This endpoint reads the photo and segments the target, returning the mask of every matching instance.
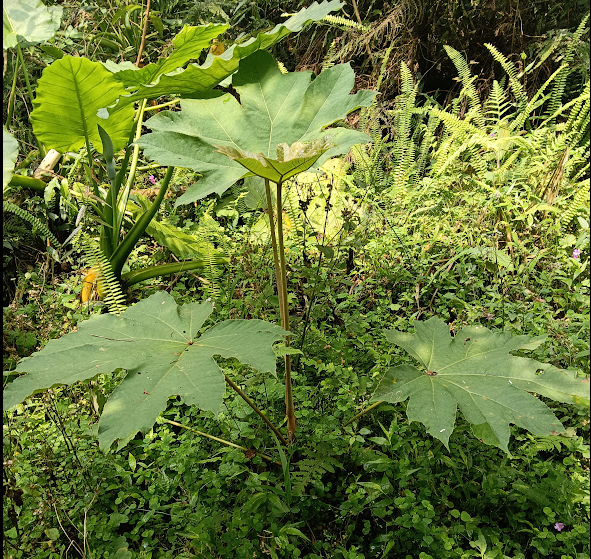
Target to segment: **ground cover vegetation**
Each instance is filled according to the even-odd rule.
[[[297,2],[104,2],[76,5],[28,0],[4,4],[3,314],[4,318],[3,515],[4,557],[171,558],[183,557],[430,558],[589,559],[589,19],[585,5],[457,3]]]

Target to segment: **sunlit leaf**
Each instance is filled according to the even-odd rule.
[[[385,335],[389,341],[403,348],[423,366],[423,371],[409,364],[391,368],[378,387],[373,399],[395,403],[408,399],[407,414],[409,420],[423,423],[430,434],[447,445],[454,426],[458,407],[468,422],[473,425],[475,435],[489,444],[497,446],[507,452],[510,435],[510,424],[514,424],[540,436],[564,432],[564,427],[551,410],[530,392],[558,401],[568,403],[589,403],[589,378],[575,378],[572,373],[529,358],[513,355],[514,350],[534,350],[544,339],[525,336],[514,336],[506,332],[491,332],[486,327],[474,326],[465,327],[452,338],[447,325],[436,317],[423,322],[416,321],[414,334],[388,330]]]
[[[120,99],[118,105],[149,98],[154,98],[165,95],[196,96],[211,89],[236,71],[241,60],[260,50],[268,48],[293,32],[297,32],[310,22],[319,21],[331,12],[339,9],[344,5],[340,0],[332,0],[311,4],[272,29],[233,45],[217,56],[210,53],[202,65],[190,64],[184,69],[185,64],[194,57],[194,52],[203,48],[203,41],[208,35],[212,39],[223,31],[224,25],[191,28],[195,36],[182,37],[183,31],[174,39],[183,45],[176,44],[178,49],[168,60],[149,65],[149,70],[138,72],[131,71],[119,72],[117,78],[122,80],[129,88],[128,94]]]
[[[254,171],[273,180],[282,180],[339,154],[346,153],[353,144],[367,141],[368,137],[359,131],[342,128],[325,129],[355,109],[371,104],[376,92],[363,90],[350,95],[354,82],[354,74],[349,64],[336,65],[312,79],[312,72],[281,73],[273,59],[267,52],[259,51],[241,62],[239,71],[233,76],[233,84],[240,98],[240,102],[231,94],[212,92],[208,98],[181,101],[182,112],[162,112],[151,118],[146,124],[154,133],[142,136],[138,142],[147,156],[163,165],[186,167],[199,171],[202,178],[177,200],[177,205],[192,202],[212,193],[222,194],[236,181]]]
[[[29,44],[35,44],[47,41],[53,37],[60,25],[63,8],[59,6],[47,7],[39,0],[8,0],[3,3],[3,49],[14,48],[19,44],[23,46]]]
[[[180,395],[186,404],[215,412],[219,411],[225,391],[224,377],[213,357],[234,358],[263,372],[275,373],[275,357],[271,344],[282,339],[283,329],[261,320],[228,320],[218,323],[199,336],[200,330],[212,311],[212,305],[207,303],[190,303],[179,307],[168,293],[158,292],[124,311],[120,316],[104,314],[79,323],[77,331],[49,342],[45,348],[20,362],[15,371],[27,374],[17,378],[4,389],[3,409],[11,408],[32,394],[48,388],[91,378],[98,374],[108,374],[119,368],[127,369],[127,375],[111,395],[105,405],[99,423],[99,444],[105,449],[118,439],[121,447],[139,431],[146,432],[152,427],[159,413],[165,409],[168,396]]]
[[[76,151],[85,144],[85,136],[102,154],[102,144],[97,125],[101,126],[111,138],[115,151],[123,148],[128,140],[133,122],[133,106],[122,107],[108,115],[105,108],[114,102],[125,91],[122,85],[115,80],[112,73],[105,69],[102,64],[81,57],[65,56],[44,69],[42,76],[39,80],[31,120],[34,132],[38,139],[48,147],[63,153],[67,151]],[[98,113],[102,110],[101,114],[109,118],[99,118]]]

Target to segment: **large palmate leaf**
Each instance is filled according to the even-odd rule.
[[[102,64],[78,57],[65,56],[44,69],[43,74],[39,81],[31,119],[35,136],[49,148],[55,149],[60,152],[76,151],[84,145],[86,136],[97,150],[102,153],[103,149],[97,125],[101,126],[108,134],[111,139],[115,151],[123,148],[128,140],[133,122],[133,105],[121,107],[109,114],[107,119],[99,118],[99,111],[110,105],[125,92],[124,88]]]
[[[27,372],[6,387],[3,400],[4,410],[12,407],[33,393],[50,387],[91,378],[98,374],[108,374],[121,367],[129,372],[107,401],[99,422],[99,441],[101,448],[108,448],[117,439],[123,445],[139,431],[145,432],[152,427],[159,413],[165,408],[168,396],[180,395],[187,404],[193,404],[205,410],[218,411],[225,391],[224,377],[212,356],[235,358],[261,371],[275,373],[275,357],[271,345],[282,338],[283,330],[277,326],[260,320],[227,320],[217,324],[199,336],[198,332],[212,311],[212,305],[207,303],[193,303],[178,307],[169,293],[159,292],[129,308],[120,315],[100,315],[80,323],[78,331],[49,342],[45,348],[20,362],[15,372]]]
[[[189,64],[186,68],[182,68],[190,59],[195,58],[189,48],[195,37],[186,37],[187,41],[183,42],[183,51],[177,43],[178,51],[174,53],[168,62],[149,66],[153,69],[145,73],[149,80],[142,83],[140,77],[145,76],[131,71],[118,72],[116,78],[121,80],[130,87],[128,94],[120,99],[119,105],[143,99],[175,94],[185,96],[195,96],[212,88],[237,70],[240,61],[257,51],[268,48],[292,32],[298,32],[308,23],[320,20],[332,11],[340,9],[343,5],[342,0],[331,0],[313,4],[303,9],[282,23],[277,25],[271,30],[229,47],[221,55],[215,56],[210,54],[203,65]],[[221,32],[223,26],[204,26],[209,28],[205,33]],[[198,40],[206,36],[204,34],[199,36]],[[179,34],[176,39],[181,40]]]
[[[372,400],[395,403],[410,398],[407,407],[408,420],[422,422],[430,434],[447,445],[453,430],[458,406],[468,422],[472,424],[475,435],[489,444],[497,446],[507,452],[510,435],[510,424],[515,424],[539,436],[564,432],[563,426],[548,407],[529,391],[565,403],[587,403],[589,398],[589,379],[574,378],[573,374],[533,359],[512,355],[513,350],[535,349],[544,339],[525,336],[514,336],[505,332],[491,332],[486,327],[472,326],[463,328],[451,339],[448,326],[440,319],[432,318],[424,322],[415,321],[415,334],[387,330],[386,336],[389,341],[403,348],[426,368],[422,371],[410,365],[390,368],[378,388]]]
[[[233,76],[233,84],[240,97],[240,103],[233,95],[214,92],[207,98],[181,101],[182,112],[161,112],[145,123],[153,132],[140,138],[139,143],[146,155],[162,164],[191,168],[200,172],[203,177],[177,200],[177,205],[192,202],[214,192],[220,195],[240,178],[250,174],[246,169],[260,171],[265,168],[283,179],[307,168],[314,163],[319,165],[330,157],[347,152],[353,144],[367,141],[368,137],[361,132],[343,128],[325,130],[327,126],[343,118],[351,111],[370,104],[376,93],[365,90],[349,95],[354,83],[354,74],[349,64],[337,65],[322,73],[311,82],[312,72],[281,73],[270,54],[260,51],[241,61],[239,71]],[[228,158],[223,152],[235,159]]]
[[[8,132],[4,127],[3,130],[3,190],[11,180],[18,154],[18,142],[14,136]]]
[[[41,0],[8,0],[3,3],[3,49],[14,48],[17,44],[24,45],[41,43],[52,38],[60,25],[63,8],[56,6],[49,8],[44,5]]]

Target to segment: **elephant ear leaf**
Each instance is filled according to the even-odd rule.
[[[63,9],[57,6],[48,8],[39,0],[7,0],[3,5],[3,49],[14,48],[18,44],[22,46],[44,42],[52,38],[59,27]]]
[[[370,105],[377,92],[365,90],[350,94],[354,84],[354,74],[349,64],[337,65],[322,73],[313,80],[311,72],[297,72],[282,74],[271,55],[264,51],[259,51],[241,61],[239,70],[233,77],[233,85],[240,98],[240,102],[230,94],[214,92],[206,98],[182,100],[182,112],[162,112],[145,123],[153,132],[141,137],[138,142],[147,156],[163,165],[187,167],[200,172],[203,176],[177,200],[177,205],[193,202],[211,193],[223,194],[235,181],[252,173],[276,182],[283,181],[313,165],[320,165],[329,158],[347,152],[351,146],[369,139],[364,133],[344,128],[325,129],[355,109]]]
[[[106,108],[125,92],[124,88],[102,64],[81,57],[65,56],[44,69],[43,74],[39,81],[31,119],[35,135],[45,145],[62,153],[66,151],[76,151],[85,144],[87,138],[101,154],[103,148],[97,125],[101,126],[108,134],[112,141],[115,152],[119,150],[127,143],[133,122],[134,109],[132,105],[122,106],[118,110],[107,113]]]
[[[232,75],[238,68],[239,62],[256,52],[270,47],[291,33],[300,31],[304,26],[313,21],[319,21],[331,12],[342,8],[343,4],[342,0],[332,0],[319,3],[315,2],[268,31],[263,32],[232,45],[219,55],[209,54],[202,65],[193,63],[186,65],[190,60],[196,58],[195,54],[210,43],[213,38],[224,30],[226,26],[212,25],[185,28],[172,40],[176,50],[169,57],[138,71],[126,70],[119,72],[116,78],[121,80],[128,89],[127,94],[119,100],[118,104],[125,104],[147,98],[152,99],[163,95],[200,96]]]
[[[544,339],[525,336],[514,336],[506,332],[491,332],[486,327],[470,326],[462,329],[452,339],[447,325],[439,319],[432,318],[424,322],[415,321],[415,333],[405,333],[393,330],[385,332],[387,339],[405,350],[422,365],[421,369],[408,365],[390,368],[371,399],[396,403],[408,399],[407,414],[409,420],[423,423],[429,433],[447,446],[453,430],[458,407],[472,427],[474,434],[488,444],[496,446],[507,452],[510,435],[510,424],[514,424],[538,436],[563,433],[564,427],[551,410],[531,392],[564,403],[589,404],[589,378],[577,378],[571,373],[530,358],[514,355],[514,351],[535,349]]]
[[[11,180],[13,174],[14,168],[18,155],[18,143],[15,137],[4,128],[3,129],[3,190]]]
[[[218,323],[200,335],[200,330],[212,311],[212,305],[207,303],[192,303],[179,307],[168,293],[158,292],[124,311],[121,315],[100,315],[80,323],[78,331],[49,342],[45,348],[20,362],[15,371],[25,374],[17,378],[5,388],[3,398],[4,410],[13,407],[32,394],[48,388],[91,378],[98,374],[108,374],[119,368],[127,369],[127,375],[107,400],[99,422],[99,445],[106,450],[118,439],[120,448],[139,431],[146,432],[152,427],[160,412],[164,410],[169,396],[180,395],[188,405],[195,405],[204,410],[219,411],[225,391],[224,376],[213,357],[234,358],[260,371],[275,374],[275,356],[271,344],[282,339],[284,332],[280,327],[260,320],[228,320]]]

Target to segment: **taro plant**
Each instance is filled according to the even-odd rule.
[[[95,266],[85,279],[87,285],[96,280],[99,290],[117,286],[118,281],[122,288],[153,277],[175,273],[225,261],[223,256],[209,247],[195,250],[196,243],[183,243],[181,232],[169,226],[168,234],[173,236],[171,244],[162,234],[157,239],[173,251],[182,243],[184,254],[192,252],[196,257],[192,260],[140,269],[123,275],[123,266],[138,240],[150,226],[168,189],[174,165],[170,166],[153,204],[143,213],[134,212],[135,222],[123,240],[121,232],[125,224],[129,198],[135,179],[139,150],[132,142],[139,137],[148,99],[164,95],[204,95],[236,70],[240,61],[261,49],[266,48],[312,21],[317,21],[342,5],[339,0],[314,3],[270,30],[230,47],[220,56],[209,55],[203,65],[189,63],[199,57],[204,49],[210,47],[214,38],[226,31],[228,25],[185,26],[173,40],[174,50],[170,55],[140,69],[130,63],[99,63],[84,58],[64,56],[47,67],[39,81],[31,119],[36,138],[44,145],[61,153],[83,149],[87,159],[86,171],[88,195],[84,196],[85,202],[92,206],[101,224],[99,265]],[[110,187],[102,190],[96,175],[100,171],[94,164],[93,149],[104,155]],[[17,185],[44,188],[44,182],[13,175],[11,182]],[[115,154],[125,148],[119,172],[115,166]],[[141,102],[134,117],[134,101]]]
[[[334,66],[311,81],[311,72],[282,73],[271,56],[262,50],[241,62],[238,72],[233,76],[232,83],[241,101],[230,94],[218,92],[205,99],[183,101],[181,113],[159,113],[145,124],[154,131],[138,141],[148,156],[162,164],[177,164],[199,170],[204,176],[176,202],[191,202],[213,192],[221,194],[239,179],[249,176],[264,178],[282,329],[286,331],[290,328],[283,229],[283,186],[286,181],[333,156],[347,152],[352,145],[369,140],[364,133],[342,127],[326,128],[352,111],[370,104],[377,93],[365,90],[350,95],[354,82],[354,74],[349,64]],[[285,399],[289,439],[295,433],[296,423],[291,384],[291,354],[285,354]],[[276,208],[274,212],[270,183],[275,185]],[[289,336],[285,337],[285,346],[289,347]]]

